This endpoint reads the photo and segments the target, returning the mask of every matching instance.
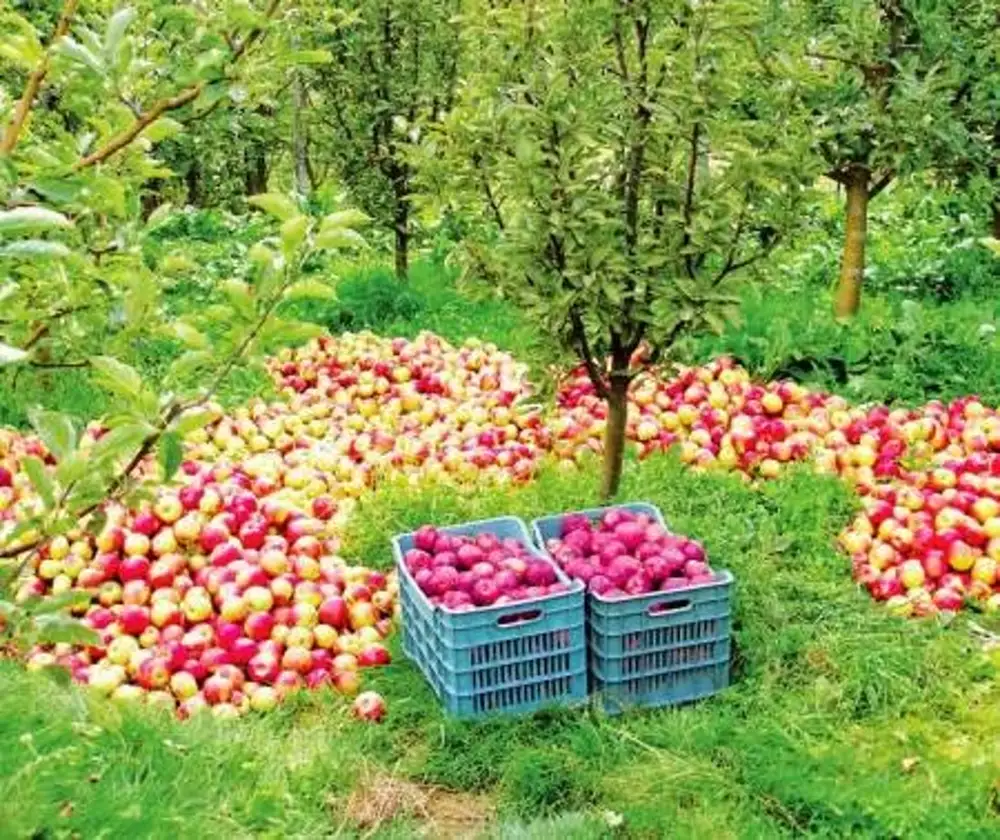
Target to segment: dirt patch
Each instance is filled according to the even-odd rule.
[[[465,840],[479,837],[489,828],[494,816],[494,807],[492,802],[487,796],[439,789],[428,789],[429,801],[426,820],[428,836],[445,840]]]
[[[410,818],[422,825],[422,834],[436,840],[472,840],[481,836],[491,824],[494,814],[493,802],[486,796],[448,790],[436,787],[421,785],[384,774],[373,774],[363,780],[349,798],[341,814],[345,825],[350,825],[373,834],[384,824],[398,818]]]

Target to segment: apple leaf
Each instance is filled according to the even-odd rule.
[[[24,206],[5,211],[0,211],[0,233],[9,233],[29,231],[49,230],[55,228],[72,228],[72,222],[63,214],[46,208],[34,206]]]
[[[284,221],[290,219],[299,214],[299,210],[291,199],[286,196],[276,193],[266,193],[252,196],[248,199],[248,203],[263,210],[278,219]]]
[[[28,358],[28,353],[18,348],[13,347],[0,341],[0,366],[19,363]]]
[[[142,387],[142,381],[138,372],[130,366],[112,357],[106,356],[91,357],[91,363],[97,375],[98,384],[110,391],[128,397],[138,397]]]
[[[158,459],[163,473],[162,478],[164,482],[169,481],[176,473],[179,468],[183,458],[183,449],[180,434],[175,431],[168,431],[161,436],[158,445]]]
[[[53,483],[41,460],[33,456],[29,456],[22,459],[21,465],[35,490],[41,498],[46,508],[50,509],[55,507],[55,499]]]
[[[0,248],[0,257],[19,259],[30,259],[63,258],[71,254],[70,249],[61,243],[52,241],[30,239],[12,242]]]
[[[93,630],[74,618],[57,614],[39,615],[34,623],[37,637],[40,642],[47,644],[57,644],[64,643],[78,645],[93,645],[100,644],[100,636]]]
[[[65,459],[75,451],[77,444],[77,431],[70,417],[62,413],[34,408],[27,412],[29,421],[36,432],[51,452],[60,460]]]
[[[332,301],[336,300],[336,293],[333,287],[318,280],[307,279],[298,282],[291,286],[285,293],[285,300],[290,301],[307,299]]]

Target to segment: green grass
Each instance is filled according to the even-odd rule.
[[[736,573],[734,685],[720,696],[692,706],[610,718],[589,709],[472,723],[445,720],[416,670],[401,657],[368,681],[389,699],[390,718],[379,728],[352,723],[338,697],[311,693],[271,716],[221,724],[209,719],[182,724],[139,710],[121,711],[6,664],[0,675],[0,836],[169,836],[323,836],[366,832],[344,820],[350,791],[378,772],[419,784],[479,793],[497,807],[496,835],[504,837],[915,837],[994,837],[1000,831],[995,784],[1000,773],[1000,700],[996,670],[962,626],[900,620],[889,616],[850,583],[846,560],[832,545],[853,505],[841,484],[797,471],[758,490],[731,478],[688,473],[667,456],[629,465],[622,497],[656,502],[676,529],[703,537],[714,561]],[[346,539],[345,554],[380,567],[390,564],[389,535],[427,521],[442,523],[511,512],[525,517],[593,504],[596,475],[549,472],[524,489],[462,493],[435,485],[415,491],[389,485],[364,501]],[[414,837],[421,817],[403,814],[375,828],[374,836]],[[606,812],[621,816],[622,827],[611,829]]]

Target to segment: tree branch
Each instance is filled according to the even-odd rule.
[[[895,177],[895,170],[891,168],[883,173],[872,185],[869,189],[868,197],[870,201],[879,194],[892,182]]]
[[[113,137],[101,148],[87,156],[80,158],[73,167],[75,172],[103,162],[133,142],[141,132],[167,112],[178,109],[194,101],[203,91],[207,83],[203,80],[189,86],[174,96],[161,99],[145,112],[141,112],[132,125]],[[256,27],[248,35],[233,48],[230,63],[236,63],[245,53],[248,48],[262,37],[265,31],[263,27]],[[273,18],[282,0],[272,0],[265,13],[267,19]]]
[[[232,50],[232,62],[236,62],[242,57],[246,50],[262,37],[265,31],[264,27],[257,27],[252,30],[244,39],[236,43]],[[281,0],[272,0],[265,12],[265,18],[269,20],[274,16],[280,5]]]
[[[24,90],[8,126],[0,143],[0,156],[6,156],[12,153],[17,144],[25,122],[48,71],[50,59],[47,49],[36,67],[28,77]],[[50,46],[67,34],[79,0],[65,0]]]
[[[593,357],[586,334],[586,330],[581,317],[574,308],[570,313],[570,320],[573,338],[577,345],[578,352],[584,364],[590,379],[599,397],[606,400],[610,395],[608,387]]]
[[[94,152],[79,159],[73,167],[75,172],[103,162],[133,142],[143,130],[152,124],[168,111],[175,110],[195,100],[201,93],[205,86],[205,82],[198,82],[174,96],[159,100],[149,110],[142,113],[129,127],[113,137],[103,146]]]
[[[684,231],[682,239],[682,250],[686,250],[691,242],[691,227],[693,220],[693,212],[701,128],[700,122],[696,121],[692,128],[686,178],[682,218],[683,216]],[[688,253],[684,253],[684,258],[688,276],[694,279],[694,266],[692,256]]]

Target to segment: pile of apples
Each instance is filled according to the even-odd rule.
[[[84,590],[93,596],[80,618],[100,635],[101,644],[82,648],[62,644],[30,654],[29,668],[57,665],[67,668],[75,679],[117,699],[143,699],[187,716],[208,705],[219,718],[272,709],[290,690],[329,685],[349,696],[359,692],[359,669],[389,664],[390,654],[383,644],[396,614],[396,581],[381,572],[348,564],[337,555],[338,542],[324,517],[326,506],[316,503],[308,514],[273,496],[257,497],[251,477],[238,469],[219,466],[202,469],[188,461],[184,486],[160,492],[154,503],[131,512],[117,505],[107,510],[107,524],[95,538],[80,532],[54,539],[39,552],[31,574],[22,582],[19,597]]]
[[[715,581],[716,577],[707,562],[704,550],[700,542],[670,533],[664,526],[647,514],[619,508],[606,511],[595,521],[582,514],[569,515],[562,520],[559,538],[546,541],[546,548],[569,576],[585,583],[589,591],[603,598],[619,598],[680,589]]]
[[[357,669],[388,661],[383,644],[397,610],[394,578],[340,559],[338,537],[361,497],[389,478],[417,484],[429,478],[477,486],[529,481],[545,459],[568,469],[601,451],[607,413],[582,367],[569,372],[549,409],[535,404],[526,366],[489,344],[471,340],[458,348],[427,332],[412,340],[382,338],[363,333],[321,338],[271,359],[270,369],[283,400],[253,402],[227,413],[215,405],[212,422],[188,435],[182,472],[151,504],[132,510],[108,506],[106,528],[94,537],[79,528],[40,551],[20,584],[19,598],[80,590],[91,600],[79,614],[102,635],[100,646],[59,645],[31,652],[29,666],[64,665],[78,678],[109,694],[173,706],[183,715],[207,704],[223,717],[269,707],[292,688],[331,684],[349,694],[357,688]],[[862,498],[863,510],[840,536],[858,580],[896,613],[921,615],[974,602],[988,610],[1000,609],[1000,414],[973,397],[911,409],[850,405],[843,399],[789,381],[757,383],[729,358],[698,367],[652,370],[634,379],[629,396],[627,435],[642,457],[674,447],[691,468],[730,471],[749,480],[775,477],[787,463],[810,460],[817,470],[842,476]],[[556,547],[571,574],[608,593],[680,586],[675,553],[685,556],[685,581],[709,574],[694,545],[657,532],[645,543],[609,558],[600,546],[620,526],[600,522],[585,549],[582,523]],[[457,609],[505,603],[560,581],[537,582],[517,571],[530,560],[511,547],[474,545],[446,540],[440,549],[417,546],[431,557],[425,592]],[[21,463],[29,455],[51,466],[55,461],[38,439],[0,429],[0,539],[39,506]],[[617,563],[612,576],[594,570],[595,557],[602,562],[628,556],[644,564]],[[457,550],[479,548],[487,558],[462,568]]]
[[[974,397],[963,397],[946,405],[936,400],[916,409],[849,405],[843,398],[811,390],[792,382],[756,383],[729,359],[723,358],[701,367],[683,369],[670,378],[655,371],[638,378],[631,389],[627,432],[643,456],[677,446],[682,460],[694,468],[730,471],[748,480],[777,477],[786,463],[810,460],[818,472],[839,475],[862,497],[863,510],[840,536],[840,545],[851,556],[855,579],[898,615],[924,615],[957,610],[970,603],[989,612],[1000,611],[1000,413]],[[581,368],[570,375],[558,398],[561,416],[556,418],[554,448],[568,458],[595,448],[603,431],[606,409]]]
[[[555,569],[549,561],[533,553],[520,541],[514,538],[501,538],[491,533],[483,533],[473,536],[460,536],[443,533],[431,526],[423,526],[414,533],[414,547],[404,554],[404,563],[417,585],[433,604],[457,612],[502,605],[569,591],[569,586],[559,580]]]

